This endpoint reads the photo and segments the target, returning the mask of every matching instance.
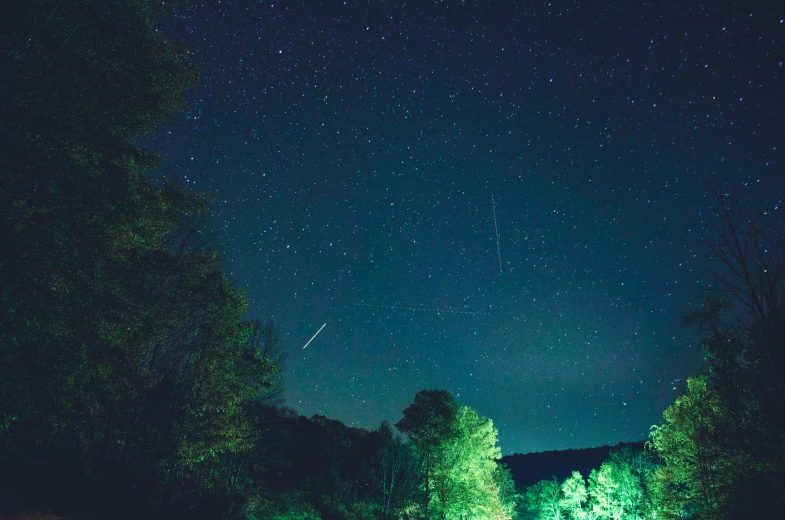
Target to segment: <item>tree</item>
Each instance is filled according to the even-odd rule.
[[[385,421],[378,430],[380,441],[379,449],[374,457],[368,470],[379,500],[382,519],[392,518],[396,511],[406,507],[413,497],[416,487],[421,464],[419,459],[410,445],[404,443],[402,439],[394,433],[391,427]]]
[[[710,296],[725,298],[730,302],[734,317],[729,319],[726,313],[717,320],[692,320],[709,333],[700,341],[707,358],[709,382],[722,398],[724,424],[722,428],[746,452],[754,456],[758,470],[744,480],[751,485],[740,491],[739,501],[767,505],[761,511],[774,510],[774,502],[782,504],[779,491],[785,484],[785,347],[785,231],[780,220],[769,220],[762,208],[744,197],[737,185],[727,188],[719,184],[706,182],[713,204],[711,215],[703,224],[706,236],[697,240],[712,264],[713,287],[707,288]]]
[[[568,514],[571,519],[578,520],[583,520],[595,518],[589,507],[588,500],[588,494],[585,481],[582,475],[577,471],[573,471],[571,476],[564,481],[561,486],[561,496],[559,504],[564,511]]]
[[[3,327],[0,343],[0,426],[10,427],[22,420],[38,430],[80,424],[86,431],[79,445],[95,443],[95,422],[105,407],[90,388],[114,385],[113,394],[125,393],[123,377],[112,379],[107,363],[120,362],[123,355],[114,351],[104,357],[93,356],[97,344],[114,343],[145,334],[138,326],[148,321],[124,310],[126,298],[137,293],[122,282],[139,283],[144,265],[185,213],[198,213],[206,209],[202,201],[170,187],[154,187],[144,177],[160,160],[134,142],[180,109],[184,91],[195,84],[196,72],[188,63],[185,50],[166,40],[156,29],[156,20],[169,3],[150,0],[89,2],[5,2],[0,20],[0,43],[11,59],[3,59],[0,87],[0,165],[0,237],[5,253],[0,265],[0,309]]]
[[[561,520],[564,516],[564,511],[561,504],[563,498],[559,481],[555,478],[548,480],[543,480],[527,488],[524,494],[524,502],[528,510],[534,513],[537,520]]]
[[[412,443],[422,455],[424,470],[424,487],[423,508],[425,520],[429,518],[429,504],[431,500],[432,478],[432,470],[437,458],[446,443],[454,438],[457,434],[457,422],[458,406],[450,393],[443,390],[421,390],[415,396],[414,402],[403,411],[403,418],[395,425],[399,430],[407,434]]]
[[[591,498],[591,509],[596,518],[603,519],[607,519],[620,520],[623,509],[620,498],[619,485],[616,478],[614,465],[606,461],[602,465],[599,470],[592,470],[589,476],[589,482],[588,491]]]
[[[749,457],[727,445],[722,436],[717,436],[716,427],[721,421],[718,416],[721,412],[720,400],[717,393],[708,388],[705,377],[695,377],[688,380],[687,393],[676,400],[663,414],[666,423],[652,428],[651,443],[663,464],[655,470],[652,483],[656,508],[668,517],[680,517],[684,514],[693,512],[702,518],[717,519],[730,517],[733,505],[733,492],[736,480],[750,465]]]
[[[779,491],[785,484],[785,351],[785,235],[780,221],[770,221],[764,211],[743,196],[738,186],[726,187],[717,182],[706,181],[712,207],[695,238],[710,264],[712,284],[706,288],[702,304],[683,314],[683,322],[696,327],[701,335],[699,344],[705,355],[706,365],[685,396],[670,408],[671,414],[654,445],[662,445],[672,460],[682,462],[665,465],[653,481],[660,507],[678,515],[685,510],[703,511],[707,515],[743,516],[783,509],[783,499]],[[720,457],[721,464],[705,462],[710,457]],[[698,496],[690,494],[702,490]]]
[[[627,447],[611,451],[609,458],[616,466],[620,500],[623,511],[622,517],[633,519],[646,518],[651,508],[650,495],[647,488],[647,484],[655,468],[654,464],[646,451],[634,451]]]
[[[692,517],[695,511],[692,501],[692,490],[684,476],[680,467],[673,464],[666,464],[657,468],[648,483],[648,488],[652,502],[652,508],[657,518],[670,519],[682,519]]]
[[[177,2],[167,0],[23,1],[4,2],[0,16],[0,43],[4,50],[0,88],[0,238],[4,252],[0,265],[0,439],[5,447],[0,458],[34,472],[41,460],[69,475],[84,472],[116,492],[133,489],[143,498],[172,501],[218,489],[224,470],[225,455],[245,452],[254,444],[246,406],[273,385],[274,362],[252,344],[253,325],[244,319],[248,303],[227,277],[207,236],[208,199],[170,183],[151,183],[148,176],[160,163],[159,157],[140,146],[140,139],[182,108],[185,91],[195,85],[197,75],[186,50],[172,43],[159,29],[158,18]],[[49,487],[69,492],[70,477]]]
[[[521,497],[516,488],[512,474],[509,468],[503,463],[499,462],[494,472],[494,481],[498,490],[498,498],[505,515],[511,519],[516,519],[518,515],[518,509]]]
[[[497,444],[497,432],[491,420],[481,417],[471,408],[464,406],[459,409],[456,427],[456,435],[446,441],[433,467],[432,476],[434,494],[432,502],[435,509],[442,519],[461,518],[466,515],[479,518],[508,518],[499,498],[499,489],[493,476],[497,469],[496,460],[502,456]]]
[[[590,513],[594,518],[619,520],[645,518],[650,509],[648,492],[646,488],[653,466],[644,453],[634,452],[627,447],[611,452],[607,460],[603,462],[599,470],[592,470],[589,477],[589,485],[588,489]],[[577,505],[580,494],[578,481],[574,481],[569,487],[578,489],[572,502]]]

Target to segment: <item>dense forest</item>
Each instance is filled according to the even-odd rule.
[[[682,321],[693,328],[706,361],[643,444],[604,448],[589,454],[501,457],[495,425],[442,389],[417,391],[400,421],[368,432],[322,416],[303,417],[284,406],[280,382],[285,359],[275,325],[246,318],[247,302],[223,268],[210,222],[211,199],[179,185],[150,180],[161,159],[138,142],[180,111],[198,77],[187,52],[156,29],[156,21],[176,6],[173,0],[35,1],[12,0],[0,18],[2,77],[0,85],[0,460],[0,514],[15,515],[50,510],[67,518],[155,518],[300,519],[688,519],[760,518],[782,509],[785,478],[785,249],[781,227],[768,227],[761,213],[730,186],[707,181],[715,209],[698,236],[715,280],[700,303],[682,314]]]

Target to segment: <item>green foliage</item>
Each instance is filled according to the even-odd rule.
[[[476,412],[468,407],[461,407],[456,418],[455,435],[444,443],[432,470],[433,494],[431,500],[432,509],[443,519],[461,518],[466,515],[476,518],[506,518],[504,508],[499,499],[499,489],[494,478],[497,467],[496,460],[502,456],[497,444],[497,432],[491,420],[478,416]]]
[[[237,517],[244,520],[321,520],[322,516],[311,506],[309,496],[304,492],[281,492],[274,495],[267,493],[252,495],[238,512]]]
[[[655,467],[646,454],[632,451],[626,447],[612,452],[599,468],[591,471],[587,484],[580,472],[576,471],[561,483],[556,479],[541,481],[525,490],[524,503],[530,517],[540,520],[629,520],[649,518],[653,514],[647,484]]]
[[[508,467],[502,463],[498,463],[493,474],[493,478],[498,491],[498,499],[503,511],[503,514],[508,518],[515,520],[518,516],[519,505],[521,500],[521,496],[518,492],[515,485],[512,474]]]
[[[692,448],[699,453],[698,460],[682,458],[689,466],[701,467],[707,459],[711,469],[703,478],[703,487],[711,485],[697,505],[692,498],[688,505],[695,511],[707,510],[709,515],[742,518],[764,516],[785,506],[781,490],[785,483],[785,351],[782,347],[785,342],[785,234],[781,226],[768,226],[765,221],[764,212],[741,193],[738,187],[706,182],[714,205],[704,226],[706,235],[698,241],[713,264],[713,286],[704,299],[703,304],[685,316],[687,323],[696,327],[701,335],[700,345],[706,358],[704,391],[696,382],[690,392],[693,396],[676,407],[670,428],[691,439]],[[704,419],[690,418],[687,409],[705,409],[709,415]],[[672,467],[668,470],[670,480],[681,480],[678,474],[689,469]],[[671,506],[678,506],[678,496],[671,496]]]
[[[742,451],[735,449],[720,436],[716,429],[721,420],[722,407],[720,397],[707,386],[705,376],[688,379],[687,393],[676,400],[663,414],[666,423],[652,428],[652,446],[663,463],[655,472],[651,484],[654,499],[661,517],[678,518],[693,514],[706,519],[728,518],[731,512],[733,492],[737,479],[741,478],[753,462]]]
[[[606,462],[601,466],[600,470],[592,470],[589,476],[589,491],[591,498],[591,510],[596,518],[619,520],[623,511],[623,506],[621,498],[621,484],[617,479],[620,473],[614,464],[609,464]]]
[[[644,518],[649,509],[649,501],[646,485],[653,467],[643,453],[634,453],[626,449],[612,452],[608,460],[603,463],[599,470],[593,470],[589,477],[588,493],[590,497],[590,508],[595,518],[619,520]]]
[[[527,488],[524,493],[523,498],[524,507],[530,513],[529,517],[538,520],[562,520],[564,517],[564,511],[562,505],[563,496],[561,492],[561,487],[557,479],[554,478],[550,480],[543,480]]]
[[[590,518],[594,518],[594,513],[590,509],[588,501],[588,494],[585,480],[579,471],[573,471],[572,475],[565,480],[561,486],[561,497],[559,500],[559,505],[570,518],[577,520],[584,520]]]
[[[407,433],[422,463],[421,482],[421,509],[423,517],[428,518],[432,515],[445,520],[464,518],[495,519],[504,520],[516,517],[518,497],[509,470],[495,462],[502,456],[497,441],[497,431],[490,419],[481,417],[470,407],[459,407],[449,393],[442,391],[431,391],[423,390],[416,395],[414,403],[404,411],[404,418],[397,424],[398,428]],[[403,513],[409,508],[400,508],[398,512]]]
[[[389,424],[383,423],[378,431],[380,441],[378,450],[366,468],[367,473],[373,490],[372,496],[379,505],[379,517],[383,519],[392,518],[405,509],[415,498],[422,466],[420,458],[411,445],[405,443],[400,437],[395,434]]]
[[[699,330],[707,367],[664,413],[664,423],[652,429],[650,448],[658,467],[644,454],[616,451],[587,480],[577,471],[563,482],[543,480],[518,496],[510,471],[496,462],[500,455],[494,424],[440,389],[419,391],[397,425],[410,442],[396,435],[388,424],[371,433],[318,415],[308,420],[282,409],[280,367],[284,359],[274,326],[246,320],[247,302],[223,271],[209,236],[209,200],[170,183],[152,183],[149,178],[161,159],[139,145],[139,140],[180,110],[197,77],[185,50],[169,41],[157,27],[159,18],[178,2],[173,0],[10,0],[0,12],[0,172],[0,464],[0,490],[21,488],[16,471],[39,493],[59,493],[63,503],[85,487],[110,510],[146,506],[200,507],[208,518],[264,519],[513,519],[520,503],[537,520],[629,520],[643,518],[743,518],[782,508],[781,488],[785,485],[785,287],[785,241],[780,230],[763,230],[759,214],[714,187],[717,241],[703,241],[720,268],[714,271],[715,290],[682,319]]]
[[[458,415],[459,408],[451,394],[442,390],[421,390],[415,396],[414,402],[404,410],[403,417],[396,425],[399,430],[407,434],[414,444],[424,452],[434,449],[457,434],[456,420]]]
[[[173,501],[226,489],[224,460],[251,449],[254,439],[248,416],[248,405],[271,386],[275,372],[273,362],[251,342],[254,326],[244,320],[247,302],[228,279],[208,242],[206,198],[169,184],[153,185],[146,177],[161,161],[138,145],[138,139],[182,108],[184,92],[195,85],[196,72],[188,63],[186,51],[168,41],[156,27],[156,21],[172,2],[103,0],[93,2],[59,1],[7,2],[0,17],[0,44],[5,50],[0,91],[0,239],[5,251],[0,263],[0,420],[4,461],[33,469],[33,461],[67,465],[72,473],[86,472],[99,482],[129,477],[140,498]]]

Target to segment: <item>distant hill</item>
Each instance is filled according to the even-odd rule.
[[[599,469],[602,463],[608,456],[611,450],[627,446],[636,451],[641,451],[644,447],[644,441],[630,443],[621,443],[615,446],[604,446],[591,448],[575,449],[524,454],[515,454],[502,457],[501,461],[510,468],[517,487],[521,489],[544,479],[549,479],[554,476],[561,480],[565,479],[576,469],[586,478],[592,469]]]

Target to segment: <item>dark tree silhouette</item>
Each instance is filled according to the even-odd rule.
[[[706,184],[713,203],[712,212],[703,224],[702,233],[696,238],[711,266],[713,284],[709,287],[702,305],[683,314],[684,323],[696,326],[703,336],[700,343],[706,357],[706,373],[711,391],[719,395],[719,410],[711,426],[712,438],[708,441],[712,448],[727,454],[727,461],[748,457],[753,463],[732,469],[734,475],[724,477],[733,489],[730,508],[737,517],[782,508],[782,497],[777,491],[785,484],[785,233],[782,220],[772,222],[762,208],[745,199],[737,185],[728,187],[707,180]]]
[[[441,445],[457,434],[456,420],[458,412],[458,407],[452,395],[444,390],[421,390],[415,396],[414,402],[403,411],[403,418],[395,425],[398,429],[407,434],[417,449],[422,453],[424,464],[425,480],[423,506],[425,519],[428,520],[428,507],[430,499],[431,483],[431,472],[435,458]]]

